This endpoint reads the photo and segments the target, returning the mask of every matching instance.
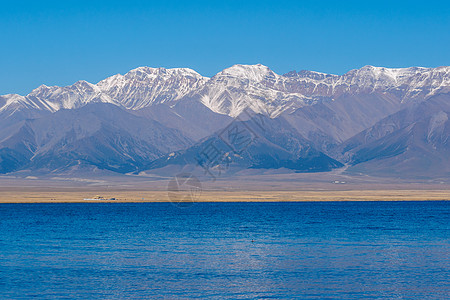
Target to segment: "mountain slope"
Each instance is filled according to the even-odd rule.
[[[342,166],[342,164],[314,148],[311,142],[304,138],[283,119],[271,119],[262,115],[255,115],[250,118],[243,116],[235,120],[222,130],[206,138],[187,149],[171,153],[156,160],[149,165],[147,169],[159,169],[174,165],[182,167],[187,165],[204,167],[208,172],[237,171],[248,168],[259,169],[275,169],[284,168],[302,172],[315,172],[328,171]]]
[[[385,176],[408,177],[448,177],[450,173],[450,108],[449,93],[432,97],[427,101],[405,109],[384,119],[345,142],[340,147],[343,154],[342,158],[349,162],[352,166],[348,171],[353,173],[358,172]]]
[[[24,121],[17,124],[15,130],[8,136],[0,141],[0,147],[3,153],[0,159],[5,166],[0,172],[4,173],[22,169],[45,170],[51,171],[67,169],[81,164],[122,173],[129,172],[168,152],[184,148],[191,144],[191,140],[185,137],[177,130],[168,128],[157,122],[136,116],[116,106],[108,104],[90,104],[79,109],[69,110],[61,110],[48,117]]]
[[[371,126],[383,118],[400,110],[400,109],[406,105],[401,103],[401,99],[395,97],[395,96],[377,93],[370,93],[372,94],[342,95],[333,101],[324,102],[313,105],[300,108],[290,113],[285,113],[280,116],[285,119],[304,136],[313,142],[316,147],[322,151],[330,155],[335,155],[335,148],[344,141]]]
[[[214,112],[199,102],[194,99],[184,99],[183,101],[179,101],[172,105],[162,104],[155,105],[138,110],[132,111],[136,115],[154,120],[170,128],[176,129],[180,131],[186,136],[193,140],[197,141],[226,126],[232,119],[231,117]]]

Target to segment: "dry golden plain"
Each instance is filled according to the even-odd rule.
[[[442,200],[450,200],[450,190],[360,190],[338,191],[203,191],[194,197],[190,197],[188,192],[184,192],[172,193],[170,197],[168,191],[128,191],[120,190],[73,191],[25,191],[10,190],[1,192],[0,199],[0,203],[37,203],[98,202],[158,202],[181,201],[185,197],[186,201],[205,202],[279,202],[284,201],[288,202],[303,201],[419,201]],[[97,195],[100,195],[105,198],[114,198],[117,200],[83,200],[86,198],[92,198]]]

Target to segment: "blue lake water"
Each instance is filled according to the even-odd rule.
[[[179,208],[169,203],[113,204],[0,204],[0,299],[35,298],[74,298],[81,299],[104,298],[110,299],[137,298],[242,298],[359,299],[363,298],[426,299],[450,299],[450,202],[324,202],[320,203],[205,203]]]

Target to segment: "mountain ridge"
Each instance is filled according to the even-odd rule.
[[[402,100],[414,98],[426,98],[441,90],[448,91],[450,87],[450,67],[445,66],[434,68],[411,67],[407,68],[389,68],[368,66],[352,70],[342,75],[327,74],[313,71],[290,72],[283,75],[277,74],[266,66],[260,64],[254,65],[243,65],[237,64],[225,69],[210,78],[204,77],[192,69],[184,68],[175,68],[169,69],[161,68],[139,67],[124,74],[116,74],[94,84],[81,80],[71,85],[63,87],[42,85],[25,96],[14,94],[0,96],[0,112],[10,106],[32,107],[53,112],[63,108],[72,109],[94,102],[109,103],[129,109],[137,110],[157,104],[175,102],[189,96],[197,95],[202,103],[213,111],[235,117],[246,108],[251,107],[256,112],[275,117],[284,111],[320,102],[324,96],[330,100],[346,93],[373,92],[380,90],[386,90],[399,95]],[[405,84],[409,79],[412,84]]]

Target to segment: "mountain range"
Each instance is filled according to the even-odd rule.
[[[199,166],[217,174],[233,174],[245,169],[261,170],[276,169],[291,172],[328,172],[337,168],[348,174],[403,178],[450,178],[449,120],[450,106],[450,67],[427,68],[415,67],[397,69],[368,66],[339,75],[326,74],[312,71],[293,71],[281,76],[263,65],[236,65],[222,71],[209,79],[190,69],[180,68],[173,69],[140,67],[124,75],[118,74],[94,84],[83,81],[64,87],[42,85],[25,96],[14,94],[0,96],[0,174],[58,174],[70,172],[165,173],[169,170],[182,170],[189,166]]]

